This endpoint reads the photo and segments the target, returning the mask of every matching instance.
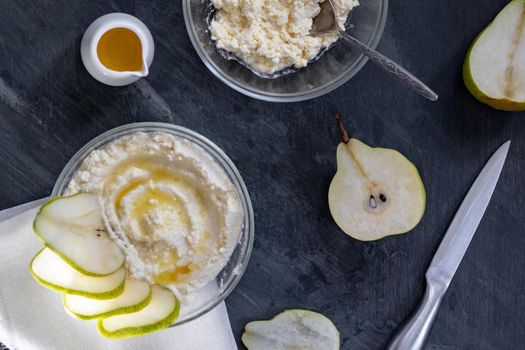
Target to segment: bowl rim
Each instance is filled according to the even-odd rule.
[[[247,96],[263,101],[284,103],[291,102],[298,102],[313,99],[326,94],[336,89],[345,83],[361,70],[368,60],[368,57],[363,54],[359,55],[353,64],[335,79],[323,85],[304,92],[288,93],[275,93],[247,88],[238,84],[228,76],[222,73],[222,71],[209,57],[200,44],[190,13],[191,13],[190,4],[192,0],[182,0],[183,14],[187,31],[194,48],[203,63],[212,73],[216,77],[231,88]],[[374,27],[375,28],[371,37],[365,44],[374,49],[377,47],[383,34],[387,17],[389,0],[379,0],[381,3],[381,13]]]
[[[87,155],[93,151],[120,137],[130,133],[143,131],[147,132],[158,131],[164,131],[189,140],[201,147],[223,168],[238,192],[243,208],[243,223],[236,247],[232,252],[244,241],[243,249],[239,260],[240,264],[236,274],[226,286],[220,288],[219,296],[207,303],[201,308],[191,313],[185,318],[172,324],[170,327],[178,326],[196,319],[212,310],[229,296],[239,283],[248,265],[253,248],[254,238],[254,213],[249,193],[240,173],[232,161],[221,148],[206,137],[192,130],[178,125],[160,122],[137,122],[135,123],[125,124],[109,130],[95,137],[76,152],[66,164],[62,170],[52,190],[51,197],[61,195],[67,186],[70,179]]]

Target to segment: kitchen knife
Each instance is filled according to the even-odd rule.
[[[398,333],[390,344],[387,350],[417,350],[423,347],[444,295],[460,263],[483,216],[495,188],[505,161],[510,145],[509,140],[494,153],[480,173],[467,194],[449,227],[426,273],[427,287],[419,308]]]

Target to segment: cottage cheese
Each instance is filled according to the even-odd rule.
[[[325,0],[211,0],[212,4],[218,10],[215,17],[210,24],[211,36],[219,49],[223,49],[230,52],[243,61],[256,71],[267,74],[272,74],[289,67],[301,68],[305,66],[318,55],[321,50],[328,47],[338,39],[338,34],[329,34],[318,36],[309,35],[313,19],[320,11],[319,3]],[[339,24],[343,28],[349,13],[351,9],[358,5],[358,0],[333,0]]]
[[[236,244],[242,222],[242,209],[237,191],[223,170],[203,149],[192,142],[161,132],[150,133],[138,132],[117,139],[101,149],[92,151],[86,158],[68,185],[67,194],[90,192],[99,196],[105,222],[110,236],[126,254],[126,265],[128,272],[135,278],[167,286],[184,300],[186,295],[201,288],[215,277],[226,264]]]

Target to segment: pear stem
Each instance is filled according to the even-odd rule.
[[[339,113],[336,113],[336,118],[339,128],[340,133],[341,141],[346,144],[348,143],[350,139],[348,135],[347,131],[344,125],[344,121],[342,117]]]

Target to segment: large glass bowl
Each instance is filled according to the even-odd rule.
[[[341,40],[337,42],[316,61],[297,71],[274,79],[261,78],[236,61],[226,59],[219,54],[210,36],[208,28],[208,23],[210,0],[182,0],[183,10],[186,26],[191,40],[199,56],[211,72],[228,86],[250,97],[273,102],[290,102],[306,100],[326,94],[345,83],[359,71],[367,61],[367,57]],[[372,48],[376,47],[382,35],[386,19],[388,4],[388,0],[361,0],[360,5],[352,10],[347,25],[349,33]]]
[[[227,297],[233,290],[241,278],[246,268],[252,249],[254,237],[254,216],[250,198],[245,185],[236,167],[224,152],[215,144],[203,136],[186,128],[170,124],[153,122],[144,122],[124,125],[108,131],[95,138],[79,150],[66,165],[59,177],[52,191],[52,196],[58,196],[64,193],[73,176],[87,155],[95,149],[101,148],[119,137],[140,131],[145,132],[162,131],[180,138],[189,140],[203,148],[223,169],[236,188],[242,205],[243,213],[243,220],[237,244],[227,264],[220,272],[216,278],[206,286],[188,303],[182,305],[180,317],[172,326],[179,325],[197,318],[211,310]]]

